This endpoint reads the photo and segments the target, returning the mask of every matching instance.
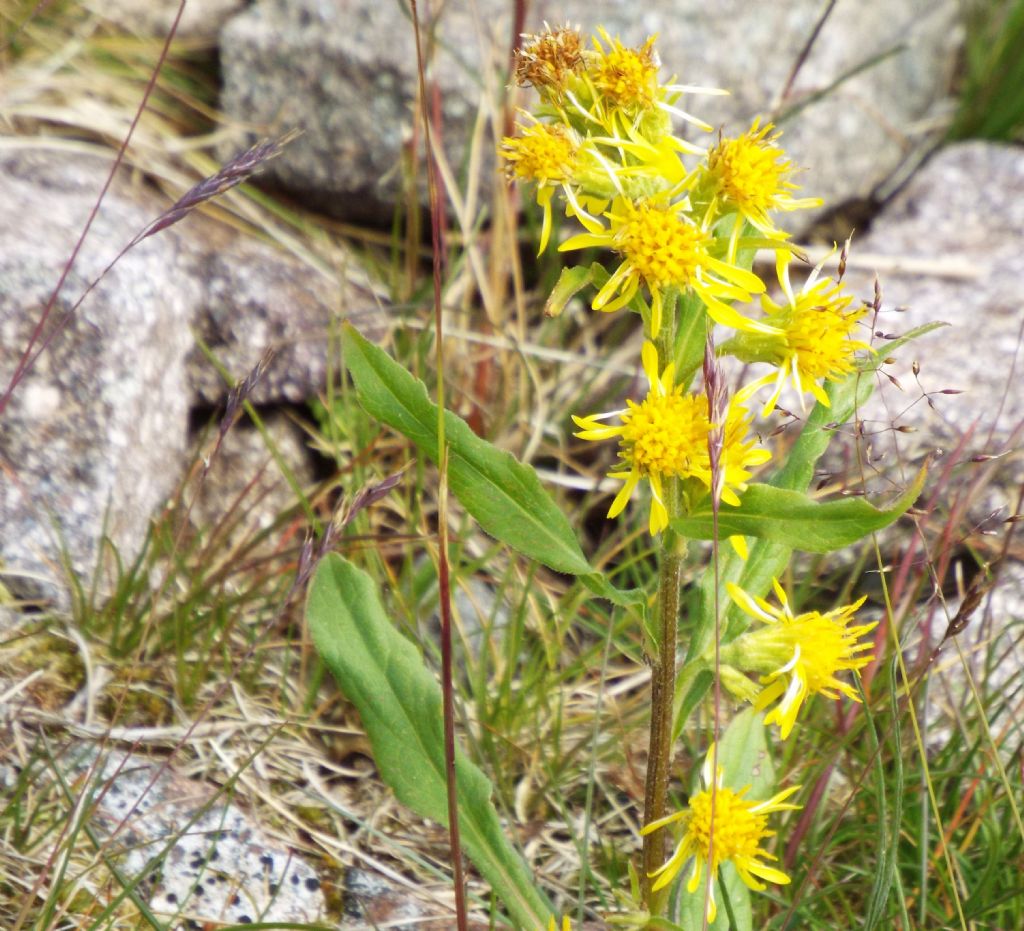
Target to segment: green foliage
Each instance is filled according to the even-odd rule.
[[[891,524],[911,506],[920,494],[925,475],[922,470],[915,482],[888,508],[877,508],[862,498],[849,498],[820,502],[801,492],[786,490],[763,484],[753,484],[744,492],[739,507],[726,504],[721,506],[716,527],[709,499],[684,517],[673,521],[674,529],[688,538],[703,539],[740,535],[754,537],[808,552],[827,553],[849,545]]]
[[[1024,0],[963,0],[966,34],[959,105],[948,134],[951,139],[986,139],[996,141],[1024,141],[1024,13]]]
[[[894,657],[891,667],[889,687],[890,707],[892,711],[894,753],[885,755],[893,760],[892,793],[888,791],[888,779],[870,707],[865,709],[865,728],[875,752],[874,764],[878,804],[878,818],[876,860],[878,866],[865,908],[864,927],[869,930],[883,925],[890,889],[900,881],[897,870],[897,854],[899,846],[899,829],[902,819],[902,807],[905,790],[903,779],[903,763],[899,748],[901,740],[896,671],[898,665]]]
[[[710,323],[699,297],[687,291],[678,300],[679,318],[675,333],[673,357],[679,384],[689,385],[703,361]]]
[[[315,645],[345,694],[358,708],[382,776],[403,803],[421,815],[445,824],[448,820],[440,689],[418,650],[395,629],[386,616],[371,578],[342,558],[332,553],[319,565],[308,596],[307,615]],[[459,824],[466,852],[521,927],[541,926],[552,910],[534,886],[523,861],[507,841],[491,799],[491,785],[483,773],[456,750],[456,766],[459,801]]]
[[[488,533],[528,556],[556,570],[575,575],[594,574],[567,519],[540,484],[535,472],[477,436],[461,418],[449,412],[445,418],[448,448],[448,482],[453,493]],[[345,328],[344,359],[357,387],[360,402],[368,412],[400,432],[436,463],[439,459],[437,432],[437,407],[427,397],[425,386],[379,348],[374,346],[351,327]]]
[[[614,911],[634,845],[638,802],[636,730],[646,722],[650,700],[630,679],[643,676],[643,639],[636,615],[652,587],[653,542],[630,521],[603,525],[594,555],[575,538],[582,520],[556,505],[531,468],[480,439],[459,418],[447,413],[451,488],[496,543],[465,522],[450,550],[454,585],[483,580],[494,600],[465,640],[456,688],[474,723],[457,763],[466,846],[516,922],[529,929],[547,924],[548,905],[498,824],[520,813],[546,827],[553,812],[573,827],[564,864],[579,856],[579,907]],[[65,621],[40,615],[41,631],[6,639],[4,676],[17,700],[41,695],[57,709],[86,683],[98,707],[75,727],[180,726],[175,761],[202,759],[206,738],[189,736],[194,722],[237,725],[254,697],[282,722],[301,714],[304,752],[321,752],[347,710],[321,702],[323,669],[309,654],[287,611],[299,535],[322,518],[323,495],[361,487],[381,472],[378,422],[390,424],[436,462],[438,409],[408,371],[423,371],[432,334],[410,328],[395,335],[395,360],[349,331],[344,356],[366,412],[347,394],[327,400],[320,427],[309,434],[337,469],[309,501],[293,479],[294,504],[238,544],[225,542],[238,514],[206,528],[158,522],[137,558],[124,560],[105,542],[109,573],[73,583],[74,639],[43,649]],[[1001,771],[1019,740],[1021,673],[1001,644],[1021,642],[1015,619],[1000,616],[984,664],[980,697],[953,705],[956,720],[936,739],[936,691],[908,686],[886,665],[841,729],[833,702],[809,702],[797,739],[768,749],[758,714],[736,715],[719,744],[727,784],[763,799],[774,791],[774,762],[811,804],[784,911],[772,893],[752,897],[729,863],[722,866],[717,928],[960,927],[957,909],[977,928],[1024,928],[1023,837],[1006,813],[1021,796],[1020,770]],[[347,528],[362,569],[331,555],[322,565],[310,595],[309,620],[318,647],[364,719],[381,772],[411,809],[441,822],[446,818],[437,687],[428,671],[436,644],[424,634],[437,592],[431,561],[368,508]],[[0,926],[164,927],[167,917],[152,915],[142,885],[154,875],[122,876],[89,824],[90,800],[103,788],[62,783],[59,756],[84,738],[51,718],[13,721],[12,775],[0,808],[6,875],[0,877]],[[738,509],[722,508],[719,537],[741,532],[753,542],[746,563],[723,545],[716,576],[762,594],[799,549],[824,551],[889,522],[911,501],[920,481],[882,511],[861,500],[817,501],[808,494],[819,457],[871,391],[876,357],[846,382],[828,388],[833,405],[816,407],[768,485],[753,485]],[[51,4],[14,2],[7,11],[9,62],[46,69],[38,107],[23,107],[22,123],[79,111],[82,98],[114,100],[120,124],[150,75],[150,43],[84,30],[83,8],[61,1]],[[950,136],[1020,140],[1024,118],[1024,1],[970,2],[962,100]],[[546,423],[559,424],[597,389],[618,398],[622,384],[607,379],[602,349],[616,350],[628,337],[629,310],[649,321],[651,310],[639,291],[618,316],[594,315],[581,338],[571,315],[539,322],[517,346],[556,346],[586,374],[568,393],[550,392]],[[186,179],[213,171],[211,157],[176,137],[177,129],[208,130],[216,91],[207,50],[198,69],[185,46],[164,68],[142,124],[187,154]],[[726,641],[747,621],[715,585],[716,572],[693,570],[687,629],[691,656],[705,651],[719,621]],[[672,356],[679,381],[688,384],[700,367],[710,324],[698,297],[679,295]],[[382,511],[414,528],[435,490],[435,472],[422,460]],[[580,291],[605,286],[609,274],[598,262],[559,271],[542,259],[554,288],[545,310],[557,316]],[[712,673],[703,669],[680,680],[674,733],[690,743],[686,721],[704,724]],[[671,920],[655,917],[647,927],[691,931],[702,926],[703,890],[687,896],[684,871]],[[411,218],[404,294],[391,297],[413,316],[431,285],[417,275],[417,229]],[[278,240],[296,230],[319,243],[326,229],[259,195]],[[496,428],[527,419],[532,383],[493,404]],[[707,508],[675,524],[691,536],[711,538]],[[184,165],[153,148],[152,175],[178,178]],[[450,256],[462,275],[483,223],[462,227],[467,251]],[[926,629],[912,613],[890,639],[914,644]],[[24,863],[57,864],[30,888],[24,886]],[[572,458],[573,448],[544,438],[539,456]],[[10,677],[10,657],[20,642],[34,662]],[[266,759],[277,785],[296,786],[298,775],[281,776],[272,752]],[[821,587],[859,589],[856,568],[835,587],[836,572]],[[544,883],[565,892],[566,875],[544,872]],[[941,665],[969,665],[949,644]],[[417,860],[411,845],[392,848],[406,866]],[[541,367],[540,381],[562,382],[564,371]],[[94,139],[103,119],[70,131]],[[82,849],[93,847],[87,874],[76,872]],[[505,545],[536,562],[504,559]],[[248,703],[224,713],[225,694]],[[782,818],[776,852],[791,841]],[[81,682],[87,661],[104,675]],[[911,715],[920,714],[921,737],[912,739]],[[578,514],[589,512],[594,497],[580,496]],[[106,865],[115,884],[93,883]],[[512,264],[496,250],[492,272]],[[932,560],[920,558],[914,567],[924,578]],[[594,566],[613,571],[622,591]],[[374,592],[387,592],[387,616]],[[884,344],[892,352],[913,335]]]
[[[476,435],[462,419],[448,411],[445,416],[445,435],[448,448],[448,481],[452,492],[487,533],[521,553],[557,571],[575,575],[592,591],[624,607],[643,604],[643,593],[619,591],[587,562],[572,528],[564,514],[540,483],[535,471]],[[360,402],[367,411],[408,438],[433,461],[438,462],[437,406],[429,400],[423,383],[351,327],[345,328],[344,359],[355,384]]]
[[[795,543],[777,539],[759,538],[750,548],[749,558],[745,561],[730,549],[718,556],[717,565],[708,566],[701,580],[699,599],[691,608],[692,633],[687,651],[687,661],[699,656],[707,649],[715,629],[715,620],[720,610],[726,641],[737,634],[747,625],[743,612],[731,604],[726,592],[726,582],[733,581],[750,594],[761,597],[770,588],[772,579],[781,576],[795,549],[807,549]],[[858,407],[867,401],[873,390],[873,374],[883,360],[875,354],[865,360],[861,369],[840,382],[830,383],[826,389],[831,406],[816,403],[797,440],[785,457],[785,462],[769,483],[777,489],[805,493],[810,486],[817,463],[828,448],[838,426],[850,421]],[[938,321],[915,329],[887,345],[887,353],[893,352],[909,342],[946,325]]]

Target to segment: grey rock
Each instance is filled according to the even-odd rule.
[[[195,331],[235,382],[247,378],[269,349],[274,355],[247,398],[254,403],[301,402],[315,396],[324,384],[332,323],[337,328],[343,318],[352,321],[367,335],[379,332],[385,324],[380,293],[352,264],[328,275],[310,266],[307,262],[264,243],[230,233],[222,227],[195,215],[184,221],[178,235],[194,239],[192,275],[200,282],[203,292],[194,317]],[[230,387],[195,344],[188,357],[189,380],[200,403],[222,403]]]
[[[195,486],[196,495],[190,513],[193,525],[216,536],[218,552],[233,553],[238,545],[256,542],[259,535],[269,530],[288,508],[297,506],[296,496],[262,435],[248,419],[241,419],[225,434],[215,454],[208,456],[210,467],[204,479]],[[262,421],[276,454],[283,462],[301,488],[309,488],[313,480],[312,467],[301,429],[283,413],[271,412]],[[264,542],[260,549],[273,549],[274,540]]]
[[[99,561],[101,536],[107,535],[123,553],[137,553],[151,516],[173,489],[185,448],[189,397],[184,361],[192,341],[188,324],[201,290],[195,281],[174,277],[182,256],[173,237],[148,239],[122,260],[73,314],[71,306],[134,232],[159,212],[159,199],[123,184],[111,189],[50,318],[46,333],[60,329],[13,392],[0,418],[0,460],[4,464],[0,490],[0,556],[7,586],[15,591],[64,599],[58,584],[62,553],[73,570],[88,577]],[[0,163],[0,391],[6,389],[108,172],[109,162],[81,156],[59,158],[39,151],[5,155]]]
[[[972,454],[998,455],[996,480],[1008,493],[1024,475],[1024,463],[1020,454],[1024,404],[1020,356],[1024,327],[1024,260],[1019,245],[1024,237],[1024,150],[1013,146],[976,142],[950,146],[935,156],[877,218],[867,236],[855,240],[853,253],[881,263],[883,306],[875,331],[896,335],[937,320],[950,324],[903,347],[887,370],[899,380],[900,388],[882,378],[872,399],[860,413],[867,436],[878,453],[914,463],[937,446],[948,452],[964,442],[963,458]],[[871,294],[870,274],[854,269],[847,278],[856,294]],[[893,434],[892,424],[913,428],[914,434]],[[914,360],[921,366],[918,379],[910,371]],[[960,395],[937,394],[944,389],[961,390]],[[931,404],[922,399],[922,390],[928,392]]]
[[[86,778],[94,789],[95,808],[89,820],[123,875],[132,879],[143,877],[138,887],[155,913],[171,921],[169,927],[183,930],[203,923],[318,922],[326,918],[327,909],[318,873],[299,855],[268,836],[259,823],[207,784],[181,776],[168,766],[139,755],[117,751],[100,758],[94,753],[80,753],[78,763],[65,774],[69,781]]]
[[[345,899],[345,917],[338,927],[339,931],[371,931],[378,928],[388,928],[397,931],[449,931],[455,920],[451,911],[438,917],[439,906],[429,907],[416,900],[410,892],[397,887],[378,874],[356,868],[348,868],[345,873],[344,883]],[[469,917],[466,924],[470,931],[487,931],[494,926],[493,921],[482,921]],[[508,926],[498,923],[497,928],[503,931]],[[590,926],[583,925],[581,931]]]
[[[188,438],[188,414],[194,404],[221,404],[231,388],[200,352],[193,333],[198,332],[229,373],[228,382],[245,379],[270,347],[277,354],[247,397],[256,403],[299,402],[316,395],[323,383],[331,318],[357,318],[370,331],[381,318],[379,297],[356,271],[344,268],[328,275],[266,243],[248,240],[196,214],[143,241],[125,255],[73,315],[69,308],[129,240],[170,206],[165,199],[126,175],[116,178],[48,323],[61,329],[15,389],[0,419],[0,568],[5,586],[18,596],[49,599],[62,609],[68,604],[64,563],[76,574],[89,579],[101,561],[101,538],[106,534],[124,561],[135,558],[152,516],[179,484]],[[5,390],[110,169],[110,157],[39,150],[0,152],[0,392]]]
[[[165,37],[176,19],[181,5],[179,0],[104,0],[90,4],[104,19],[124,31],[146,36]],[[175,35],[177,39],[206,40],[213,41],[226,20],[243,6],[244,0],[188,0],[183,12]]]
[[[222,104],[229,116],[269,133],[300,127],[305,133],[271,169],[276,181],[336,216],[365,216],[395,201],[401,188],[401,164],[412,133],[417,73],[412,29],[404,4],[363,0],[336,5],[316,0],[261,0],[226,25],[220,44],[225,82]],[[796,164],[806,167],[806,193],[825,197],[829,205],[868,196],[920,150],[936,117],[948,108],[947,91],[959,41],[955,4],[947,0],[876,1],[838,6],[825,26],[780,109],[798,103],[806,105],[786,129],[785,143]],[[628,44],[638,44],[655,32],[666,78],[675,72],[681,82],[729,88],[731,97],[688,96],[682,105],[731,133],[746,129],[752,116],[772,111],[822,7],[816,0],[766,7],[733,0],[711,6],[692,0],[654,0],[641,8],[624,0],[567,1],[532,5],[527,30],[536,31],[546,17],[551,23],[578,22],[588,34],[601,24]],[[446,155],[456,173],[471,149],[477,113],[496,113],[511,33],[511,7],[500,0],[482,0],[475,4],[447,4],[441,13],[432,77],[440,92]],[[485,187],[495,176],[493,154],[485,150],[481,178]],[[493,150],[495,133],[487,131],[476,143]],[[880,56],[882,60],[845,81],[845,76]]]
[[[342,922],[339,928],[370,928],[384,924],[399,931],[410,931],[424,927],[425,921],[433,928],[435,922],[429,922],[425,909],[407,893],[403,893],[376,873],[354,868],[346,871],[344,885],[345,893],[345,912],[347,920]]]
[[[337,216],[367,216],[395,198],[401,184],[400,158],[412,134],[412,106],[416,70],[413,37],[407,16],[398,2],[326,4],[317,0],[273,0],[255,5],[229,22],[221,36],[221,57],[224,80],[221,105],[229,115],[271,133],[299,127],[304,133],[269,169],[276,181],[303,195],[323,211]],[[466,126],[469,107],[466,88],[473,83],[469,75],[460,75],[461,66],[447,58],[438,77],[453,138]],[[452,15],[463,24],[467,14],[452,6]]]

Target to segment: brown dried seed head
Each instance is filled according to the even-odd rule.
[[[582,41],[579,29],[568,25],[551,30],[545,22],[545,30],[534,35],[524,34],[522,47],[516,50],[515,79],[520,86],[531,85],[538,88],[563,88],[571,76],[581,71],[583,66]]]

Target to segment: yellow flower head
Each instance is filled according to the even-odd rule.
[[[673,822],[682,822],[683,835],[670,859],[651,875],[659,877],[652,888],[656,891],[670,884],[679,873],[689,858],[693,856],[694,866],[686,889],[691,895],[698,891],[705,864],[715,878],[722,862],[731,862],[744,883],[751,889],[762,891],[767,887],[759,880],[788,885],[789,876],[765,862],[777,859],[761,847],[761,842],[775,834],[767,829],[767,816],[774,812],[800,808],[785,800],[800,789],[799,785],[785,790],[765,801],[757,802],[744,798],[749,787],[736,792],[724,786],[722,767],[718,767],[713,792],[711,773],[714,748],[708,751],[702,771],[703,788],[691,798],[686,809],[646,825],[640,833],[649,834]],[[707,905],[708,923],[715,921],[717,912],[713,882]]]
[[[710,251],[714,243],[713,236],[685,215],[686,201],[665,204],[653,198],[636,202],[617,197],[608,213],[609,227],[571,237],[559,247],[560,252],[595,246],[613,249],[624,259],[592,301],[594,310],[614,311],[629,303],[643,283],[651,295],[650,336],[655,339],[660,328],[664,292],[670,287],[685,291],[690,288],[699,295],[714,320],[731,328],[768,333],[777,332],[772,326],[745,318],[723,301],[728,300],[748,301],[752,293],[762,293],[765,286],[755,274],[714,257]]]
[[[599,37],[593,39],[594,48],[584,51],[585,68],[581,80],[574,83],[567,97],[586,121],[602,124],[610,135],[619,136],[624,130],[627,137],[632,127],[654,144],[671,133],[671,115],[676,116],[706,131],[713,129],[707,122],[673,105],[683,93],[722,94],[721,89],[671,83],[663,84],[658,80],[659,61],[654,45],[657,37],[651,36],[638,48],[625,47],[618,38],[612,39],[603,28],[598,28]],[[704,154],[703,149],[675,140],[682,150]]]
[[[761,411],[766,417],[774,408],[787,382],[791,382],[799,394],[802,410],[804,406],[804,392],[809,390],[816,400],[829,408],[830,403],[822,383],[826,381],[839,381],[855,369],[855,353],[871,349],[868,344],[853,337],[866,308],[849,309],[852,298],[841,285],[828,278],[819,277],[824,260],[815,267],[799,293],[794,293],[788,276],[791,252],[781,249],[777,254],[779,277],[785,297],[784,302],[778,303],[763,294],[760,300],[766,315],[763,321],[776,329],[776,336],[739,335],[734,342],[737,356],[746,361],[768,361],[777,367],[777,372],[771,373],[743,388],[737,396],[744,402],[760,388],[770,384],[775,387]]]
[[[517,137],[504,137],[501,154],[507,161],[507,171],[510,177],[535,182],[537,186],[537,203],[543,208],[543,218],[539,252],[543,252],[550,237],[552,208],[551,203],[555,189],[561,187],[570,201],[575,200],[570,187],[576,166],[579,143],[570,130],[561,126],[538,123],[528,127],[520,127],[522,133]]]
[[[657,351],[653,343],[647,341],[642,348],[642,363],[650,385],[646,399],[639,404],[629,399],[627,410],[573,418],[580,431],[575,435],[586,440],[619,439],[622,465],[608,475],[625,482],[610,507],[608,517],[613,518],[621,513],[641,479],[649,483],[652,495],[649,528],[653,536],[669,526],[669,513],[664,498],[665,478],[694,479],[706,489],[711,489],[712,477],[708,440],[712,425],[709,420],[707,397],[701,394],[688,394],[674,384],[674,365],[670,363],[660,375]],[[743,408],[731,404],[725,420],[722,468],[724,480],[722,499],[729,503],[738,504],[737,490],[742,491],[751,475],[749,469],[768,460],[771,454],[746,437],[750,419]],[[617,415],[621,423],[611,426],[601,421]]]
[[[703,171],[703,184],[708,195],[714,198],[715,211],[720,214],[737,211],[756,228],[767,235],[778,232],[768,214],[772,209],[787,211],[820,205],[823,201],[813,198],[795,199],[791,193],[799,188],[788,179],[794,168],[777,142],[781,133],[770,134],[773,127],[771,123],[761,126],[756,118],[750,129],[739,137],[723,139],[709,151]]]
[[[557,924],[555,916],[550,916],[547,926],[547,931],[559,931],[559,927],[563,931],[572,931],[570,919],[568,916],[563,916],[560,926]]]
[[[532,85],[542,93],[557,98],[564,90],[570,79],[583,69],[583,46],[579,30],[568,25],[553,29],[545,22],[543,31],[534,35],[524,34],[523,46],[515,51],[515,81],[521,86]]]
[[[537,124],[527,127],[520,126],[521,135],[517,137],[504,137],[501,154],[508,162],[507,169],[511,176],[541,183],[564,182],[572,177],[578,143],[573,139],[569,131],[559,125]]]
[[[777,700],[778,704],[765,718],[765,724],[779,724],[781,738],[786,739],[792,730],[801,705],[816,692],[834,700],[842,694],[855,701],[861,700],[852,686],[835,677],[840,670],[860,670],[873,659],[872,644],[858,640],[877,626],[877,622],[863,625],[851,625],[852,618],[866,598],[823,614],[815,611],[794,616],[783,588],[774,580],[774,588],[780,607],[774,607],[763,598],[754,598],[732,583],[726,583],[730,596],[743,611],[766,626],[749,631],[722,647],[722,662],[735,668],[761,673],[762,689],[754,699],[755,708],[762,710]],[[723,676],[723,684],[731,688],[729,681]]]
[[[605,51],[597,37],[593,39],[595,50],[590,56],[589,70],[594,86],[605,100],[613,106],[634,113],[653,108],[661,95],[657,75],[659,64],[654,48],[655,36],[650,36],[643,45],[636,49],[624,47],[618,39],[611,39],[603,28],[599,28],[599,33],[609,47]]]

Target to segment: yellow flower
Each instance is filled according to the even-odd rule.
[[[815,267],[799,294],[794,293],[789,278],[790,251],[782,249],[777,255],[779,278],[785,297],[784,302],[778,303],[763,294],[760,300],[766,315],[763,321],[777,330],[776,334],[767,336],[740,334],[723,347],[744,361],[768,361],[778,369],[743,388],[738,394],[739,401],[745,401],[763,386],[773,385],[773,391],[762,410],[762,416],[767,416],[774,408],[787,382],[791,382],[799,394],[801,409],[805,409],[804,392],[809,391],[825,408],[831,405],[822,383],[826,381],[839,381],[855,369],[855,353],[871,348],[866,342],[851,338],[867,309],[849,309],[852,298],[840,285],[828,278],[819,278],[824,259]]]
[[[871,642],[858,641],[878,624],[851,625],[851,620],[866,598],[823,614],[815,611],[794,616],[783,588],[773,579],[774,589],[781,607],[774,607],[763,598],[754,598],[732,583],[726,583],[730,596],[743,611],[766,626],[746,632],[721,648],[722,665],[761,674],[762,689],[753,698],[755,709],[762,710],[778,700],[778,704],[765,718],[765,724],[778,724],[781,738],[786,739],[792,730],[801,706],[811,695],[819,693],[834,700],[842,694],[855,701],[861,701],[852,686],[835,677],[842,670],[860,670],[873,659]],[[744,689],[734,687],[729,678],[723,677],[723,684],[741,698],[751,699]]]
[[[549,239],[551,227],[551,201],[556,188],[560,187],[570,200],[574,200],[570,185],[574,175],[579,144],[570,131],[559,125],[536,124],[523,129],[519,137],[504,137],[501,154],[508,162],[507,168],[510,176],[537,183],[537,204],[543,208],[543,217],[539,253],[543,253]]]
[[[759,119],[755,119],[749,131],[735,138],[725,138],[709,151],[703,171],[702,186],[705,197],[713,198],[712,213],[721,215],[736,211],[765,235],[777,235],[778,231],[768,214],[770,210],[788,211],[822,205],[821,199],[811,198],[795,199],[791,193],[799,188],[787,178],[793,171],[793,165],[777,142],[781,132],[769,136],[774,124],[759,125]],[[743,224],[735,224],[736,236]]]
[[[562,931],[572,931],[570,919],[568,916],[563,916],[560,927]],[[556,922],[556,918],[552,915],[549,919],[547,926],[547,931],[559,931],[559,927]]]
[[[618,39],[611,39],[603,28],[599,28],[599,33],[608,45],[608,50],[603,49],[596,36],[593,40],[596,51],[590,73],[594,85],[604,98],[614,106],[632,111],[652,109],[658,100],[659,88],[657,77],[659,63],[653,49],[656,36],[649,36],[643,46],[636,49],[624,47]]]
[[[722,89],[672,83],[663,84],[658,81],[659,59],[653,47],[657,36],[651,36],[638,48],[624,47],[618,38],[612,39],[604,29],[599,27],[598,32],[607,49],[596,36],[593,40],[594,49],[584,51],[585,77],[580,88],[581,100],[570,97],[584,117],[602,123],[614,136],[620,127],[643,125],[646,131],[659,138],[670,130],[670,115],[674,115],[706,131],[711,131],[711,124],[673,105],[683,93],[724,94]]]
[[[735,329],[775,334],[774,327],[743,317],[723,300],[748,301],[751,294],[764,292],[764,284],[755,274],[714,257],[711,253],[715,237],[684,214],[686,201],[666,205],[650,198],[636,203],[618,197],[605,215],[610,222],[609,228],[575,235],[558,247],[560,252],[595,246],[613,249],[624,258],[594,299],[592,305],[595,310],[614,311],[629,303],[643,283],[651,295],[650,336],[655,339],[660,329],[664,293],[667,288],[691,289],[698,294],[713,320]]]
[[[708,752],[702,771],[703,788],[691,798],[686,809],[646,825],[640,833],[648,834],[676,821],[682,823],[683,835],[670,859],[651,875],[659,877],[652,888],[656,891],[672,883],[690,857],[694,857],[694,866],[686,889],[691,895],[699,889],[705,864],[715,879],[722,862],[731,862],[744,883],[751,889],[762,891],[767,887],[759,880],[788,885],[789,876],[765,862],[776,858],[761,847],[761,842],[776,833],[767,829],[767,816],[773,812],[797,809],[801,806],[784,801],[799,790],[799,786],[788,788],[765,801],[755,802],[744,797],[749,787],[736,792],[724,786],[722,766],[718,767],[714,790],[710,789],[714,744]],[[707,907],[707,922],[714,922],[717,912],[712,881]]]
[[[624,484],[609,509],[608,517],[613,518],[622,512],[640,481],[645,479],[650,485],[652,497],[649,521],[650,534],[656,535],[668,527],[670,515],[664,499],[664,480],[669,477],[697,481],[702,491],[711,489],[712,476],[707,437],[713,426],[709,421],[707,397],[701,394],[685,394],[682,387],[674,384],[674,364],[667,365],[659,377],[658,353],[653,343],[645,342],[642,351],[642,364],[650,386],[646,399],[640,403],[628,400],[626,410],[573,418],[580,431],[574,434],[582,439],[596,441],[619,437],[622,466],[609,473],[609,477],[623,480]],[[731,404],[725,418],[721,467],[724,480],[721,498],[728,503],[738,504],[737,490],[742,491],[751,475],[750,468],[762,464],[771,457],[768,451],[757,447],[746,435],[750,420],[743,408]],[[620,424],[607,425],[601,421],[614,416],[620,419]]]

